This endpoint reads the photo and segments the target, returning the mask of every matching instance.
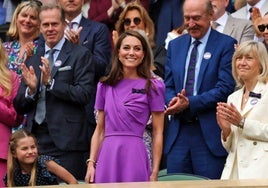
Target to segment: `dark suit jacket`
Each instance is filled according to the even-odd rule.
[[[80,150],[81,151],[88,151],[89,145],[87,134],[88,130],[88,118],[85,110],[85,106],[89,101],[94,90],[94,66],[93,66],[90,52],[84,47],[73,44],[66,40],[62,48],[56,61],[61,62],[60,66],[54,66],[51,72],[51,77],[55,80],[54,85],[52,90],[46,90],[46,120],[51,137],[58,148],[64,151]],[[14,101],[14,105],[17,111],[21,114],[27,114],[27,124],[26,129],[30,131],[32,130],[34,116],[35,116],[36,107],[40,92],[38,90],[33,99],[25,96],[26,88],[27,88],[26,84],[22,81],[17,95]],[[40,84],[40,74],[41,72],[38,66],[42,64],[39,58],[45,54],[44,46],[40,45],[37,49],[37,53],[28,59],[26,63],[27,66],[33,66]]]
[[[158,16],[156,24],[157,24],[156,29],[156,43],[159,45],[163,45],[164,47],[166,36],[167,38],[167,33],[180,26],[183,24],[183,15],[182,8],[184,0],[163,0],[163,2],[161,2],[161,5],[160,12],[158,12]]]
[[[96,83],[97,83],[100,77],[103,76],[106,69],[106,66],[110,63],[111,53],[112,47],[111,47],[109,30],[108,29],[104,24],[93,21],[82,17],[79,26],[82,26],[83,28],[80,34],[80,38],[79,40],[81,45],[84,46],[90,50],[93,55],[93,60],[95,67],[95,71]]]
[[[214,30],[211,30],[205,49],[206,58],[203,58],[201,64],[197,82],[197,95],[188,97],[190,105],[190,111],[191,115],[198,116],[200,124],[207,146],[215,156],[226,156],[227,154],[221,143],[221,131],[216,120],[216,104],[220,101],[226,101],[228,95],[233,92],[235,85],[231,71],[231,61],[234,50],[235,39],[220,33]],[[168,48],[166,64],[166,75],[165,79],[166,89],[166,101],[167,103],[184,88],[185,64],[189,47],[190,46],[191,38],[189,34],[186,34],[171,41]],[[174,115],[171,120],[168,130],[165,148],[165,153],[168,153],[172,146],[178,134],[180,127],[180,121],[178,115]]]
[[[95,88],[93,89],[96,89],[99,80],[104,74],[108,64],[110,64],[112,47],[111,48],[110,35],[109,30],[105,24],[93,21],[84,17],[82,17],[79,26],[82,26],[83,28],[80,34],[79,43],[83,46],[89,49],[93,56],[93,61],[95,72]],[[91,140],[91,138],[94,132],[96,124],[94,113],[95,95],[92,96],[90,100],[88,105],[86,107],[90,122],[88,137],[89,143]]]

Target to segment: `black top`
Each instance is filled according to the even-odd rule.
[[[45,163],[48,161],[53,160],[58,163],[58,161],[53,157],[44,155],[40,155],[38,158],[37,167],[37,173],[36,184],[37,186],[44,185],[58,185],[57,177],[53,174],[48,171]],[[30,178],[30,174],[23,174],[21,169],[20,167],[14,170],[14,180],[15,186],[28,186]],[[6,175],[4,179],[5,184],[7,184],[7,180]]]

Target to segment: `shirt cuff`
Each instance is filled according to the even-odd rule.
[[[53,78],[51,81],[51,84],[46,86],[46,90],[49,91],[53,89],[54,84],[55,80]]]
[[[27,87],[26,90],[25,94],[25,98],[30,98],[34,100],[34,97],[36,93],[35,91],[32,95],[29,95],[29,87]]]

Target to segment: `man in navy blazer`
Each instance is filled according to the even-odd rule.
[[[231,62],[234,49],[235,39],[211,29],[210,22],[213,17],[213,9],[210,0],[186,0],[183,6],[184,14],[184,22],[187,29],[188,33],[177,38],[170,42],[167,53],[165,82],[166,86],[166,101],[168,106],[166,112],[172,118],[167,132],[165,148],[165,153],[167,156],[167,173],[189,173],[204,176],[213,179],[220,178],[227,154],[221,143],[221,132],[216,120],[216,106],[218,101],[226,101],[229,94],[233,92],[235,85],[231,72]],[[197,40],[201,42],[198,46],[198,51],[195,72],[193,95],[188,95],[185,89],[186,85],[187,73],[190,57],[194,41]]]
[[[85,18],[82,14],[82,7],[84,3],[84,0],[57,0],[58,4],[61,6],[65,13],[66,17],[66,22],[72,24],[71,28],[67,28],[65,33],[68,40],[74,43],[76,43],[86,47],[90,50],[93,55],[93,62],[95,66],[95,71],[96,83],[100,77],[104,75],[106,68],[110,61],[111,55],[111,51],[112,49],[109,36],[110,36],[107,26],[101,23],[90,20]]]
[[[64,13],[58,5],[49,5],[41,7],[40,17],[40,28],[45,40],[45,44],[38,46],[36,54],[28,59],[25,64],[21,65],[23,79],[20,86],[19,91],[14,101],[14,105],[19,114],[27,114],[27,124],[25,128],[36,136],[39,146],[39,153],[53,156],[60,160],[60,164],[72,173],[78,179],[83,179],[86,171],[85,161],[89,152],[88,131],[89,119],[85,107],[94,93],[94,67],[92,61],[92,56],[87,48],[69,42],[64,36],[65,22]],[[54,49],[53,59],[49,63],[48,56],[50,49]],[[45,117],[40,119],[36,116],[41,112],[45,112]],[[42,99],[46,101],[44,106],[38,110],[42,103]]]
[[[84,0],[57,0],[57,1],[64,11],[66,16],[66,22],[72,24],[72,28],[66,28],[65,33],[66,36],[69,41],[79,44],[89,49],[89,50],[93,55],[93,63],[95,67],[95,89],[96,89],[99,78],[104,75],[107,66],[110,62],[112,47],[111,47],[109,30],[105,24],[93,21],[85,18],[82,14],[82,7],[84,3]],[[86,108],[90,119],[88,138],[89,142],[91,141],[91,138],[95,129],[96,123],[94,113],[95,94],[94,94]]]

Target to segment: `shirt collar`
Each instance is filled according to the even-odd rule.
[[[57,50],[60,51],[61,50],[66,39],[64,38],[66,37],[62,37],[62,39],[52,48]],[[46,45],[48,44],[45,44],[45,52],[47,53],[51,48]]]
[[[217,23],[222,26],[225,26],[228,18],[228,15],[226,11],[221,17],[216,20]]]
[[[80,22],[82,18],[82,13],[79,14],[79,15],[72,20],[70,21],[66,20],[68,24],[70,22],[75,23],[79,25]]]
[[[201,42],[201,45],[206,45],[207,41],[208,41],[208,37],[209,37],[211,31],[211,27],[209,27],[207,32],[201,39],[197,39]],[[193,43],[196,39],[192,37],[191,38],[191,44],[193,44]]]
[[[257,7],[257,8],[261,9],[266,0],[260,0],[259,2],[254,5],[253,7]],[[247,2],[247,11],[249,11],[249,10],[252,6],[250,6]]]

